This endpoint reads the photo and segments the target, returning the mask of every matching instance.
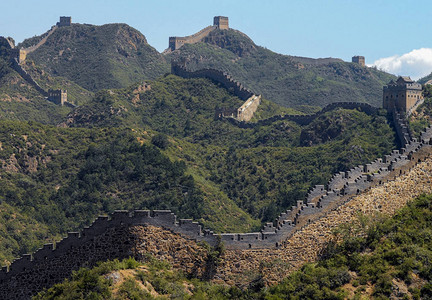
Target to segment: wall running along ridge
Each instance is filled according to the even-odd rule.
[[[185,44],[192,44],[200,42],[203,39],[216,29],[217,29],[217,26],[209,26],[192,35],[183,37],[169,37],[169,48],[172,52],[173,51],[178,49]]]
[[[267,223],[260,232],[250,233],[240,233],[216,234],[209,230],[203,230],[200,224],[189,219],[177,219],[173,212],[166,210],[115,211],[111,216],[101,216],[89,227],[84,228],[82,232],[72,232],[56,245],[48,244],[33,254],[28,254],[15,261],[8,267],[3,267],[0,273],[0,296],[8,296],[9,300],[14,286],[20,286],[20,290],[25,289],[25,280],[32,281],[42,278],[47,281],[47,285],[40,283],[34,284],[28,293],[33,293],[43,287],[49,286],[55,279],[57,283],[70,275],[72,271],[83,266],[92,266],[97,261],[101,261],[128,256],[136,245],[122,234],[113,236],[109,244],[99,244],[99,238],[118,228],[128,228],[138,226],[154,226],[166,229],[190,241],[202,241],[214,246],[221,240],[230,253],[243,253],[243,251],[253,251],[244,253],[267,253],[274,251],[277,253],[286,246],[286,241],[302,232],[309,224],[319,222],[323,218],[351,200],[353,196],[369,190],[410,171],[415,165],[428,157],[432,151],[432,125],[421,134],[421,142],[413,138],[399,150],[395,150],[390,154],[369,164],[359,166],[346,172],[341,172],[333,176],[326,186],[317,185],[309,192],[305,201],[297,201],[297,205],[281,214],[273,223]],[[51,274],[49,279],[45,278],[43,274]],[[46,269],[41,271],[41,261]],[[77,253],[76,249],[88,249]],[[96,255],[91,249],[99,249]],[[395,123],[405,119],[396,118]],[[401,129],[405,124],[398,124]],[[224,277],[219,274],[219,279]],[[84,254],[88,250],[90,254]]]
[[[214,69],[202,69],[195,71],[188,71],[186,68],[175,63],[172,63],[171,68],[171,72],[175,75],[185,78],[208,78],[221,84],[225,88],[231,91],[236,96],[245,101],[243,105],[237,109],[225,109],[217,108],[215,114],[216,118],[228,117],[233,117],[236,121],[243,122],[249,121],[253,116],[261,102],[261,95],[257,95],[245,87],[239,82],[235,80],[232,76],[225,72]]]
[[[55,104],[65,105],[72,108],[76,108],[76,105],[67,101],[67,90],[51,90],[47,91],[40,86],[33,78],[23,67],[21,64],[25,59],[26,54],[30,53],[34,51],[44,44],[51,34],[56,30],[57,26],[53,26],[46,36],[37,44],[28,48],[22,49],[17,49],[14,45],[8,38],[0,37],[0,40],[6,40],[9,45],[8,49],[10,52],[10,60],[11,66],[17,73],[40,93],[44,97]]]

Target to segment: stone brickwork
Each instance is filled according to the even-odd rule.
[[[60,27],[64,27],[71,26],[72,22],[71,21],[71,17],[69,16],[61,16],[59,20],[59,22],[57,22],[57,26]]]
[[[36,274],[38,278],[56,278],[56,280],[67,277],[71,270],[80,266],[92,266],[95,261],[123,257],[140,245],[149,244],[147,240],[134,244],[136,239],[127,234],[111,235],[118,230],[139,226],[154,226],[165,229],[184,238],[193,244],[192,240],[206,242],[215,246],[220,239],[228,250],[221,270],[217,278],[229,283],[239,274],[245,271],[255,270],[261,260],[269,262],[277,258],[286,262],[292,267],[298,267],[302,263],[315,259],[320,248],[331,236],[328,230],[314,230],[310,233],[311,228],[326,226],[332,228],[350,219],[343,218],[337,222],[328,216],[343,216],[344,208],[355,199],[360,199],[356,195],[364,193],[373,194],[384,186],[392,186],[392,181],[403,182],[404,178],[415,178],[412,174],[420,169],[424,171],[425,165],[421,163],[427,160],[426,166],[432,169],[430,158],[432,151],[432,125],[422,133],[420,142],[413,138],[401,150],[395,150],[388,155],[369,164],[356,167],[348,171],[335,174],[326,186],[320,185],[316,186],[309,192],[305,201],[299,200],[295,206],[284,212],[272,223],[267,223],[260,232],[216,234],[211,231],[202,229],[201,225],[188,219],[177,220],[176,216],[169,210],[141,211],[117,211],[110,217],[100,217],[90,227],[86,228],[80,233],[71,233],[54,248],[52,244],[44,247],[32,255],[25,255],[0,272],[0,291],[8,295],[13,291],[14,284],[27,280]],[[175,259],[169,256],[161,256],[189,271],[197,267],[190,258]],[[404,184],[404,188],[418,191],[406,193],[411,198],[425,190],[425,185],[417,182],[414,186]],[[380,207],[387,211],[393,211],[398,207],[392,202],[385,203],[385,197],[381,197]],[[44,273],[46,264],[62,268],[69,271],[58,270],[53,273]],[[112,238],[107,244],[97,243],[108,234]],[[418,180],[426,180],[427,186],[431,189],[430,178],[425,175]],[[166,245],[171,245],[171,239],[162,239]],[[136,251],[132,252],[134,257],[140,257]],[[393,197],[395,202],[401,194]],[[43,287],[40,283],[31,286]],[[153,251],[149,248],[141,253]],[[98,249],[97,255],[93,253],[94,249]],[[158,255],[165,252],[156,251]]]
[[[55,90],[49,89],[48,92],[48,100],[54,103],[55,104],[63,106],[67,101],[67,90]]]
[[[213,25],[217,27],[219,29],[224,30],[229,29],[229,22],[228,17],[220,16],[215,16]]]
[[[171,232],[158,227],[146,225],[133,225],[123,221],[124,214],[120,212],[113,215],[110,221],[106,218],[100,218],[89,228],[80,233],[70,233],[67,238],[54,245],[49,243],[32,255],[27,255],[16,261],[10,268],[9,273],[0,272],[0,299],[29,299],[39,291],[62,281],[70,276],[73,271],[83,267],[93,267],[100,261],[132,257],[142,261],[150,253],[157,258],[167,261],[176,268],[194,276],[201,277],[204,271],[207,254],[206,250],[195,243]]]
[[[208,78],[221,84],[239,98],[245,101],[243,105],[237,109],[231,108],[217,108],[215,112],[215,118],[225,118],[230,117],[241,122],[250,120],[253,116],[261,102],[261,95],[256,95],[234,79],[228,73],[214,69],[202,69],[195,71],[190,71],[176,63],[173,61],[171,69],[173,74],[185,78]]]
[[[279,281],[289,273],[301,267],[304,263],[316,261],[328,242],[333,241],[337,238],[332,232],[340,225],[357,221],[360,213],[370,216],[379,213],[386,215],[392,215],[409,202],[423,193],[432,193],[432,162],[430,149],[422,161],[412,166],[387,182],[369,189],[360,195],[349,198],[341,205],[328,212],[309,224],[304,226],[289,238],[277,249],[227,250],[225,256],[216,276],[215,280],[220,283],[224,283],[240,285],[244,283],[244,274],[253,274],[258,275],[258,270],[268,285]]]
[[[292,270],[304,263],[315,260],[325,244],[333,238],[332,229],[341,224],[355,220],[358,212],[371,213],[379,211],[389,215],[423,192],[432,192],[432,125],[425,129],[419,140],[413,139],[407,130],[405,119],[394,110],[393,115],[396,131],[403,147],[368,164],[355,167],[348,171],[335,174],[326,185],[318,185],[311,189],[305,200],[298,200],[296,205],[282,213],[273,223],[267,223],[259,232],[216,234],[209,230],[203,230],[200,224],[188,219],[178,219],[170,210],[117,211],[110,217],[99,217],[91,226],[86,228],[80,233],[71,233],[54,247],[51,243],[32,255],[28,254],[13,262],[10,267],[4,267],[0,273],[0,298],[13,299],[26,299],[37,291],[69,276],[71,271],[83,266],[93,266],[97,261],[132,256],[138,259],[143,258],[145,253],[151,253],[162,259],[168,260],[177,267],[199,276],[203,271],[204,250],[192,241],[206,242],[214,247],[220,239],[227,249],[222,265],[218,270],[216,281],[221,281],[231,284],[239,283],[240,274],[256,271],[263,261],[268,266],[261,270],[270,284],[281,279],[284,273],[278,272],[275,262],[280,261]],[[227,85],[248,101],[253,94],[223,72],[208,69],[190,72],[183,68],[174,66],[174,73],[179,73],[184,77],[207,77]],[[347,102],[330,104],[319,113],[313,114],[314,118],[326,111],[339,107],[352,109],[356,108],[372,114],[377,110],[368,104]],[[170,232],[168,236],[149,234],[143,234],[139,240],[133,232],[155,232],[162,229]],[[302,116],[303,121],[310,121],[312,116]],[[161,250],[161,242],[168,251]]]
[[[365,57],[363,56],[353,56],[352,58],[352,62],[364,67],[365,65]]]
[[[388,110],[391,111],[395,109],[400,113],[408,115],[412,112],[412,108],[421,104],[424,100],[422,93],[422,88],[421,84],[415,82],[409,77],[400,76],[396,81],[393,80],[389,82],[389,84],[383,87],[383,107]]]
[[[218,27],[215,26],[209,26],[205,28],[194,34],[190,36],[180,37],[169,37],[169,48],[173,51],[178,49],[185,44],[192,44],[200,42],[214,30]]]
[[[198,32],[192,35],[183,37],[169,37],[169,45],[168,49],[171,51],[177,50],[185,44],[192,44],[197,43],[201,41],[206,37],[213,31],[217,29],[225,30],[223,29],[229,29],[228,21],[228,17],[216,16],[214,19],[214,25],[206,27]]]
[[[0,37],[1,41],[6,40],[8,41],[10,48],[9,50],[10,54],[11,66],[17,73],[40,93],[44,97],[48,100],[58,105],[66,105],[70,107],[75,107],[75,105],[67,101],[67,90],[54,90],[50,89],[47,91],[41,87],[27,71],[23,68],[23,64],[28,54],[36,50],[40,47],[45,44],[47,40],[54,32],[58,27],[53,25],[51,29],[37,44],[27,48],[21,49],[16,48],[9,38]],[[70,17],[60,17],[60,22],[56,24],[62,23],[64,25],[70,23]]]
[[[295,122],[301,125],[307,125],[315,119],[325,113],[339,108],[348,109],[356,109],[366,113],[370,115],[377,113],[378,109],[366,103],[350,102],[336,102],[327,105],[321,110],[313,114],[305,115],[276,115],[266,119],[256,121],[258,122],[250,123],[242,122],[236,119],[228,119],[231,123],[242,128],[254,128],[258,126],[267,125],[271,124],[277,121],[284,120]]]
[[[35,45],[31,46],[27,48],[22,49],[22,51],[25,51],[26,55],[32,52],[33,52],[46,43],[47,39],[52,35],[57,28],[57,26],[52,26],[50,31]],[[21,64],[21,61],[20,62]]]

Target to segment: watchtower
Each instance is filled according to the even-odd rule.
[[[69,16],[70,17],[65,16],[61,16],[59,22],[57,22],[57,26],[60,27],[72,26],[71,25],[71,17]]]
[[[56,104],[61,105],[63,106],[67,100],[67,90],[55,90],[49,89],[48,92],[48,100]]]
[[[229,24],[228,17],[220,16],[215,16],[214,19],[214,26],[217,26],[218,29],[229,29]]]
[[[355,63],[359,64],[361,66],[365,66],[365,57],[363,56],[353,56],[352,58],[352,62]]]
[[[388,85],[383,87],[383,107],[388,110],[396,109],[400,112],[405,113],[409,112],[411,108],[415,106],[418,102],[423,100],[422,92],[422,88],[421,84],[414,82],[410,77],[406,76],[401,76],[395,81],[391,80]]]

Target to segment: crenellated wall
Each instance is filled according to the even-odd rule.
[[[232,76],[222,71],[214,69],[202,69],[195,71],[190,71],[176,63],[174,61],[171,66],[172,73],[183,78],[208,78],[219,83],[239,98],[245,101],[242,106],[237,109],[232,108],[230,109],[225,109],[217,108],[215,112],[215,118],[221,118],[225,117],[233,118],[240,122],[248,122],[253,116],[261,102],[261,95],[257,95],[245,87],[239,82],[233,79]]]
[[[36,50],[41,46],[44,45],[47,40],[54,32],[57,28],[57,26],[55,25],[53,26],[52,26],[50,30],[46,35],[46,36],[41,39],[36,45],[31,46],[27,48],[21,49],[27,53],[28,54],[35,51]]]
[[[239,82],[235,80],[232,76],[225,72],[219,70],[207,68],[208,69],[202,69],[195,71],[189,71],[184,67],[174,62],[173,62],[171,66],[171,73],[184,78],[208,78],[217,82],[223,85],[227,89],[232,89],[233,94],[245,101],[255,95],[253,92],[246,88]]]
[[[49,243],[32,255],[26,255],[13,263],[8,273],[0,272],[0,299],[29,299],[39,291],[63,280],[71,275],[72,271],[77,270],[83,266],[92,267],[101,261],[133,257],[138,260],[144,259],[147,253],[152,253],[155,257],[168,261],[186,273],[199,277],[203,276],[207,251],[192,241],[186,239],[179,235],[163,229],[140,222],[141,214],[137,211],[134,217],[130,217],[128,212],[118,211],[111,215],[110,219],[106,217],[100,217],[88,228],[84,229],[81,233],[75,232],[69,233],[68,237],[54,245]],[[159,220],[164,223],[164,217]]]
[[[279,249],[287,239],[304,228],[308,224],[319,220],[348,201],[354,196],[372,188],[394,179],[410,170],[418,163],[432,155],[432,125],[425,129],[419,140],[411,138],[405,119],[394,113],[393,117],[397,134],[403,146],[400,150],[394,150],[389,154],[368,164],[355,167],[348,171],[335,174],[326,185],[318,185],[312,188],[304,201],[299,199],[296,205],[282,213],[274,222],[267,223],[259,232],[247,233],[232,233],[216,234],[209,230],[204,230],[200,224],[189,219],[179,219],[169,210],[157,210],[115,211],[111,216],[102,216],[80,232],[70,232],[66,238],[55,244],[48,244],[34,253],[25,255],[0,271],[0,299],[27,299],[37,291],[69,277],[72,271],[84,266],[93,266],[98,261],[131,256],[138,257],[132,250],[135,245],[134,235],[128,234],[130,228],[154,226],[156,228],[162,228],[183,239],[182,244],[195,241],[204,242],[214,246],[220,239],[228,250],[265,249]],[[280,116],[280,118],[298,117],[303,121],[309,121],[327,111],[337,108],[360,109],[369,114],[376,112],[376,108],[364,103],[345,102],[329,104],[322,111],[310,116]],[[176,72],[185,72],[183,76],[194,77],[212,76],[218,80],[226,80],[246,96],[247,90],[220,71],[212,70],[202,70],[195,72],[189,72],[180,67]],[[190,256],[186,261],[190,271],[198,266],[190,263]],[[26,280],[33,283],[26,289],[22,287]],[[238,122],[239,126],[250,125],[244,122]],[[185,258],[178,258],[184,264]],[[146,239],[152,239],[147,235]]]
[[[299,200],[296,205],[282,213],[273,223],[267,223],[260,232],[216,234],[209,230],[203,230],[200,224],[189,219],[178,219],[170,210],[156,210],[116,211],[110,216],[102,216],[80,232],[72,232],[65,238],[55,245],[47,244],[32,255],[28,254],[13,262],[8,268],[4,266],[0,274],[0,296],[9,295],[13,290],[13,284],[17,278],[33,278],[31,274],[37,274],[41,278],[52,277],[60,280],[69,276],[71,271],[81,266],[92,266],[97,261],[126,257],[130,255],[133,242],[132,237],[124,233],[127,228],[138,226],[154,226],[158,228],[163,228],[188,240],[206,242],[212,245],[217,245],[219,237],[224,244],[226,248],[231,250],[262,249],[278,249],[282,243],[307,224],[318,220],[328,213],[346,202],[355,195],[393,179],[408,171],[432,153],[432,125],[425,129],[421,136],[421,140],[412,139],[404,147],[370,163],[353,168],[348,171],[335,174],[326,185],[318,185],[311,189],[307,196],[305,201]],[[43,286],[50,286],[39,283],[32,288],[37,289]],[[123,234],[117,234],[119,229]]]
[[[19,74],[20,74],[23,79],[24,79],[36,89],[42,96],[47,97],[48,97],[48,92],[43,89],[31,76],[31,75],[26,72],[19,63],[16,57],[12,61],[12,68]]]
[[[185,44],[191,44],[200,42],[203,39],[216,29],[217,29],[217,26],[209,26],[192,35],[183,37],[169,37],[169,48],[172,52],[173,51],[178,49]]]
[[[254,128],[258,126],[267,125],[271,124],[276,121],[285,120],[295,122],[301,125],[306,125],[310,123],[315,119],[323,114],[327,112],[338,108],[349,109],[357,109],[366,113],[370,115],[376,113],[378,109],[366,103],[350,102],[336,102],[327,105],[321,110],[313,114],[307,115],[278,115],[252,123],[247,123],[243,121],[236,119],[227,119],[233,124],[242,128]]]

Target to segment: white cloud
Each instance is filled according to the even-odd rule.
[[[379,59],[374,62],[371,66],[376,66],[377,68],[393,74],[407,76],[411,76],[412,79],[416,80],[420,78],[430,74],[432,71],[432,48],[423,48],[419,49],[415,49],[408,53],[401,55],[396,55],[389,57]]]

